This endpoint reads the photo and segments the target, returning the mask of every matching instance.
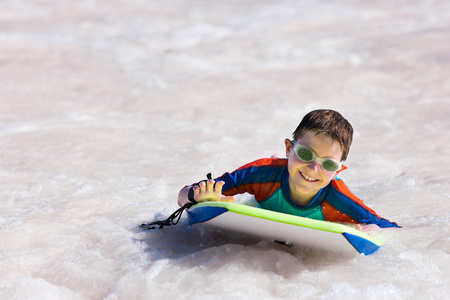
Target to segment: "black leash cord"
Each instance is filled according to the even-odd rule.
[[[184,210],[189,208],[195,204],[196,203],[186,203],[185,205],[178,209],[173,213],[165,220],[160,221],[156,221],[149,223],[145,224],[141,224],[139,228],[145,230],[156,229],[158,226],[159,230],[165,226],[176,225],[180,220],[182,214]]]
[[[140,225],[139,228],[145,230],[156,229],[157,227],[160,229],[166,226],[176,225],[180,220],[183,211],[189,208],[195,204],[197,203],[194,198],[193,195],[193,188],[191,187],[188,194],[188,198],[191,202],[192,203],[187,203],[173,213],[165,220],[160,221],[156,221],[149,223]],[[212,179],[211,173],[208,173],[207,176],[208,179]],[[199,181],[196,185],[198,185],[202,182],[206,182],[208,180],[201,180],[203,181]]]

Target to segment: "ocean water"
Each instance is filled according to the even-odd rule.
[[[450,130],[450,2],[443,0],[378,0],[374,1],[250,0],[211,1],[203,0],[91,0],[69,1],[45,0],[0,0],[0,299],[447,299],[449,292],[450,212]],[[176,198],[181,187],[204,178],[209,171],[218,176],[255,159],[283,153],[284,143],[306,113],[315,108],[331,108],[339,111],[354,125],[355,137],[347,163],[350,168],[341,175],[353,192],[381,215],[404,226],[400,229],[385,229],[379,234],[389,242],[372,256],[347,255],[296,247],[288,248],[270,242],[188,227],[185,215],[177,226],[146,232],[136,231],[138,224],[164,218],[177,209]]]

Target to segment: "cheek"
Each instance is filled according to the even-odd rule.
[[[327,182],[327,184],[336,176],[336,172],[332,173],[324,172],[322,170],[321,174],[322,174],[323,181]]]
[[[307,166],[307,164],[299,160],[296,155],[292,155],[289,157],[288,166],[289,171],[294,171],[294,169],[297,173],[297,170],[303,168]]]

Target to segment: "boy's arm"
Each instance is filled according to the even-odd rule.
[[[248,184],[254,182],[259,183],[264,176],[260,176],[259,170],[267,171],[265,173],[271,174],[281,167],[285,167],[287,163],[287,159],[260,159],[247,164],[230,173],[226,173],[216,179],[217,183],[213,179],[200,181],[199,183],[187,186],[181,189],[178,196],[178,204],[182,206],[187,203],[193,202],[216,201],[234,202],[236,198],[231,195],[241,194],[246,192],[255,195],[255,191],[253,189],[253,184]],[[222,195],[222,188],[225,184],[225,192],[228,196]],[[256,176],[256,181],[251,180],[251,176]]]
[[[224,181],[220,181],[216,183],[212,178],[207,181],[203,181],[198,184],[186,186],[180,190],[178,197],[178,205],[181,207],[187,203],[193,202],[220,201],[229,202],[233,202],[236,200],[234,196],[226,196],[222,195],[222,188],[225,183]],[[189,195],[191,188],[193,191],[193,198],[189,199]]]
[[[332,186],[334,187],[334,191],[327,200],[330,205],[327,212],[328,216],[325,217],[327,221],[335,221],[340,218],[341,221],[348,222],[348,220],[353,219],[357,222],[368,225],[370,224],[374,224],[381,228],[394,227],[402,227],[395,223],[383,218],[380,216],[352,193],[341,179],[336,178],[336,179],[332,181]],[[349,219],[344,221],[342,218]]]

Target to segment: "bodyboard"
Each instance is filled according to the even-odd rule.
[[[353,228],[342,224],[306,218],[272,211],[260,208],[242,204],[226,202],[203,202],[195,205],[187,210],[190,225],[199,225],[236,233],[257,237],[263,239],[286,243],[286,244],[303,246],[338,252],[370,254],[376,251],[383,243],[378,239]]]

